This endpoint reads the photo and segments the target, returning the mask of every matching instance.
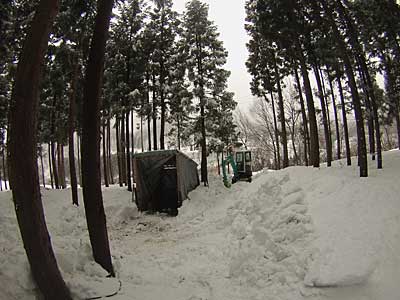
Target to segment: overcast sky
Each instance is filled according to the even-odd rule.
[[[201,0],[209,5],[209,17],[217,26],[220,34],[220,38],[223,42],[229,54],[226,66],[227,70],[231,71],[231,75],[228,82],[229,86],[229,90],[235,93],[235,100],[239,103],[238,106],[241,110],[246,110],[249,106],[253,98],[250,92],[249,83],[251,79],[247,72],[245,64],[248,53],[246,48],[246,44],[248,37],[244,28],[245,8],[244,10],[245,0]],[[173,0],[174,5],[174,9],[181,13],[184,11],[186,0]]]

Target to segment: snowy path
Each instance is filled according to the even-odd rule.
[[[124,285],[118,299],[155,299],[161,296],[166,299],[191,300],[265,299],[266,294],[272,299],[300,299],[304,296],[318,294],[315,290],[304,288],[303,281],[308,258],[311,254],[307,248],[313,238],[311,220],[304,202],[304,192],[298,186],[292,186],[289,176],[285,175],[281,178],[267,176],[256,180],[250,185],[246,183],[238,183],[230,190],[226,190],[219,181],[211,183],[221,187],[212,189],[201,187],[190,195],[192,200],[186,201],[177,219],[143,214],[117,228],[112,228],[113,254],[119,258],[120,275]]]

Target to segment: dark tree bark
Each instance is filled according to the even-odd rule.
[[[59,181],[58,170],[56,160],[56,146],[54,141],[52,141],[50,142],[51,148],[51,162],[53,174],[55,188],[58,189],[59,189]]]
[[[325,102],[325,99],[322,86],[322,82],[317,65],[314,65],[314,72],[318,88],[318,94],[320,99],[322,115],[323,125],[324,129],[325,141],[327,157],[327,166],[329,167],[331,166],[332,158],[332,152],[331,139],[330,132],[328,124],[327,113]]]
[[[126,164],[127,168],[126,169],[126,173],[127,187],[128,191],[132,191],[131,171],[131,160],[130,141],[129,122],[129,111],[128,111],[125,116],[126,136],[125,142],[126,142],[125,146],[126,156]]]
[[[144,116],[140,115],[140,135],[141,147],[141,151],[144,152],[144,147],[143,132],[143,117]]]
[[[59,176],[60,188],[65,189],[66,187],[65,169],[64,164],[64,152],[62,143],[57,143],[57,148],[58,164]]]
[[[178,150],[181,150],[181,130],[180,117],[178,113],[177,116],[177,138]]]
[[[333,107],[335,123],[336,138],[337,146],[337,159],[340,160],[341,158],[341,146],[340,133],[338,117],[336,102],[333,86],[332,80],[333,82],[333,80],[330,74],[328,74],[328,79],[331,92],[332,103]]]
[[[113,4],[113,0],[99,0],[97,3],[97,11],[93,35],[91,43],[88,62],[86,71],[83,98],[82,146],[82,166],[83,196],[87,222],[94,259],[99,264],[113,276],[115,276],[111,258],[107,229],[101,189],[100,160],[100,97],[105,51],[105,47]]]
[[[374,123],[374,118],[371,106],[371,100],[365,77],[362,71],[360,66],[358,66],[359,75],[361,79],[361,83],[363,91],[365,95],[364,101],[365,105],[365,112],[367,124],[368,132],[369,147],[370,153],[372,160],[376,160],[375,153],[376,149],[375,144],[375,138],[374,134],[375,130]]]
[[[294,68],[294,73],[298,90],[299,97],[301,109],[302,118],[303,130],[303,137],[304,157],[304,161],[306,166],[310,165],[308,159],[309,155],[309,138],[308,123],[307,118],[304,101],[303,95],[302,93],[300,79],[298,73],[297,67]]]
[[[343,6],[341,0],[337,1],[339,14],[345,21],[347,25],[348,31],[350,38],[349,40],[352,45],[353,49],[357,52],[356,57],[357,60],[360,65],[362,73],[364,74],[365,81],[368,91],[369,96],[371,101],[371,111],[374,124],[375,128],[375,138],[377,158],[377,168],[381,170],[383,166],[382,157],[382,153],[381,136],[379,120],[378,111],[377,101],[373,85],[373,79],[372,79],[367,65],[367,61],[363,50],[359,42],[357,30],[354,23],[350,18],[346,12]]]
[[[397,148],[399,148],[400,150],[400,109],[399,104],[397,104],[395,110],[395,119],[397,131]]]
[[[41,145],[40,147],[40,154],[39,152],[40,158],[41,168],[42,182],[44,188],[46,183],[45,181],[44,168],[43,157],[43,153]]]
[[[351,164],[351,157],[350,146],[348,129],[347,118],[345,102],[344,98],[343,89],[341,81],[340,76],[338,73],[336,78],[338,86],[341,103],[342,111],[342,116],[343,128],[345,144],[346,153],[347,165],[350,166]]]
[[[47,228],[41,199],[39,181],[37,161],[37,120],[39,89],[43,63],[51,26],[58,11],[59,2],[55,0],[41,0],[39,4],[27,35],[18,65],[14,88],[12,94],[12,105],[10,115],[10,132],[9,143],[10,165],[10,177],[15,210],[23,242],[34,279],[45,300],[58,299],[72,299],[59,271]]]
[[[333,12],[331,7],[327,4],[326,0],[321,0],[321,4],[322,4],[326,13],[328,20],[333,31],[333,37],[338,48],[338,55],[341,57],[345,67],[345,73],[346,73],[351,91],[355,117],[357,129],[358,149],[358,158],[360,170],[360,177],[368,177],[368,172],[367,155],[365,137],[364,123],[364,119],[362,113],[361,103],[358,91],[353,69],[345,43],[337,27],[337,25],[333,17]]]
[[[277,120],[275,106],[275,102],[274,97],[272,91],[270,93],[272,110],[273,114],[274,128],[274,132],[276,144],[276,151],[274,151],[276,155],[276,161],[275,166],[278,171],[281,167],[280,148],[279,133],[277,124]],[[268,103],[268,100],[265,94],[264,93],[264,98],[267,103]]]
[[[111,184],[114,184],[114,175],[112,162],[111,143],[111,127],[110,122],[111,124],[110,116],[107,120],[107,154],[108,160],[107,158],[108,164],[108,170]]]
[[[130,112],[130,125],[131,129],[130,133],[131,149],[131,155],[135,154],[134,153],[135,146],[134,139],[134,112],[132,109]],[[133,168],[132,165],[131,163],[131,168]],[[132,163],[132,158],[131,161]]]
[[[53,172],[52,166],[51,151],[51,144],[49,141],[48,146],[48,157],[49,169],[51,184],[52,189],[54,189]]]
[[[201,182],[203,182],[204,186],[208,186],[208,180],[207,161],[207,157],[206,138],[205,117],[205,106],[203,98],[199,101],[201,102],[200,107],[201,136],[202,136],[201,141]]]
[[[163,150],[165,149],[165,125],[166,107],[165,98],[163,89],[164,89],[164,81],[163,77],[165,77],[162,75],[160,79],[160,102],[161,106],[160,117],[160,149]],[[162,74],[164,71],[163,65],[161,70]]]
[[[77,84],[79,72],[79,66],[77,58],[74,61],[74,68],[71,83],[70,99],[69,108],[69,134],[68,138],[69,148],[68,147],[69,153],[69,161],[70,177],[71,191],[72,203],[77,206],[79,205],[76,170],[75,161],[74,137],[76,118],[76,94]]]
[[[147,72],[146,75],[147,90],[146,95],[146,109],[148,113],[147,114],[147,128],[148,146],[148,151],[151,151],[152,147],[151,138],[151,113],[150,94],[150,90],[149,86],[150,82],[150,76]]]
[[[398,100],[397,102],[396,95],[395,84],[396,78],[394,74],[393,75],[392,65],[392,61],[388,55],[382,51],[381,56],[381,60],[384,66],[386,78],[386,88],[388,97],[391,104],[394,111],[394,117],[396,125],[397,133],[397,146],[400,150],[400,105]]]
[[[126,155],[126,139],[125,120],[125,115],[126,114],[122,113],[120,119],[120,128],[119,126],[120,132],[120,142],[121,170],[122,180],[125,186],[126,184],[127,186],[127,174]]]
[[[281,86],[279,70],[278,69],[276,62],[274,62],[275,63],[274,65],[276,77],[276,81],[278,94],[279,118],[281,125],[281,141],[283,149],[283,155],[282,168],[285,168],[289,166],[288,150],[287,139],[286,123],[285,116],[284,107],[284,103]]]
[[[300,43],[296,39],[296,43],[300,49],[299,54],[300,68],[303,80],[303,84],[304,86],[307,104],[310,129],[309,133],[310,135],[310,162],[313,166],[318,168],[320,166],[319,147],[318,129],[317,124],[313,96],[306,63],[303,51],[301,49]]]
[[[103,163],[103,171],[104,183],[106,187],[109,187],[108,172],[107,164],[107,160],[106,141],[106,126],[105,123],[102,127],[102,145]]]
[[[121,152],[120,135],[120,122],[118,116],[116,119],[116,135],[117,153],[118,171],[118,176],[119,186],[121,187],[123,186],[122,171],[122,167],[121,160],[122,160],[121,156]]]
[[[153,104],[152,108],[153,130],[153,150],[157,150],[158,149],[157,146],[157,103],[155,85],[156,85],[156,81],[154,71],[153,74],[152,78],[153,84],[153,92],[152,96]]]
[[[78,173],[79,183],[82,187],[82,176],[81,159],[81,136],[78,132],[77,139],[77,147],[78,169]]]

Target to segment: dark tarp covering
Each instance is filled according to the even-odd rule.
[[[199,179],[197,171],[197,164],[181,152],[176,150],[167,150],[163,151],[157,151],[135,154],[133,159],[134,173],[134,177],[136,185],[136,203],[139,210],[144,211],[148,210],[153,211],[160,211],[172,209],[174,212],[181,206],[182,201],[186,199],[189,192],[196,188],[199,184]]]

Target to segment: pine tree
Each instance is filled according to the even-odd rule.
[[[218,122],[220,114],[213,114],[214,108],[220,107],[222,113],[227,113],[235,107],[232,95],[226,92],[226,81],[229,74],[222,68],[226,61],[227,53],[224,48],[222,42],[218,40],[218,34],[216,26],[208,18],[208,6],[198,0],[193,0],[187,3],[184,16],[182,40],[186,46],[185,51],[187,59],[186,65],[188,72],[188,78],[193,86],[192,94],[198,100],[195,104],[195,109],[198,114],[194,123],[194,132],[199,134],[199,143],[201,147],[201,182],[208,186],[207,157],[207,123]]]
[[[156,79],[157,86],[152,87],[157,91],[160,109],[160,131],[159,135],[160,141],[160,149],[165,149],[165,126],[167,114],[167,104],[169,93],[169,84],[171,81],[170,74],[172,76],[171,69],[174,68],[173,61],[173,57],[176,51],[176,41],[179,23],[178,18],[178,14],[172,10],[173,3],[172,0],[153,0],[154,6],[153,10],[150,13],[149,29],[153,31],[153,50],[152,54],[153,70]]]

